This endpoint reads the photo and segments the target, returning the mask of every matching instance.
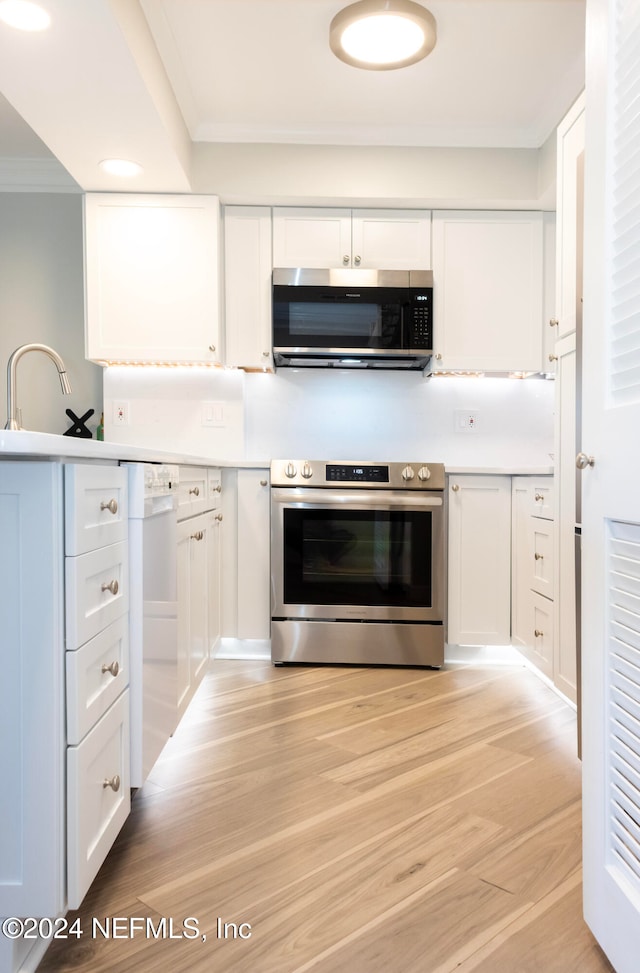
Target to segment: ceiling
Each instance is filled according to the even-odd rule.
[[[365,71],[340,62],[328,48],[330,19],[347,3],[334,0],[38,0],[52,15],[52,27],[42,34],[22,34],[0,24],[0,159],[57,159],[82,189],[122,189],[96,170],[99,159],[115,156],[134,158],[144,164],[146,191],[190,191],[190,162],[196,143],[221,142],[399,146],[460,146],[530,148],[542,145],[583,87],[585,0],[425,0],[437,22],[438,40],[428,59],[399,71]]]

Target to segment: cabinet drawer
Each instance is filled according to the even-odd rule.
[[[67,749],[67,864],[68,908],[78,908],[130,811],[129,737],[129,691],[125,690],[79,746]]]
[[[535,662],[544,674],[551,679],[553,675],[554,641],[554,620],[553,616],[554,602],[536,593],[532,592],[532,630],[529,643],[532,647]]]
[[[208,472],[206,468],[193,468],[181,467],[179,474],[180,478],[178,492],[178,519],[181,520],[205,511],[208,507]]]
[[[75,557],[66,557],[65,562],[66,596],[66,648],[71,651],[88,641],[117,619],[128,612],[129,604],[128,569],[128,547],[125,541]]]
[[[207,492],[208,500],[206,509],[209,510],[218,508],[221,504],[221,498],[222,486],[221,473],[220,469],[212,469],[207,470],[207,483],[208,487]]]
[[[104,714],[128,684],[129,678],[129,644],[128,615],[124,615],[80,648],[66,653],[67,742],[76,746]]]
[[[65,551],[67,555],[78,555],[127,539],[127,471],[119,467],[90,466],[69,464],[65,466]]]
[[[531,512],[533,516],[548,519],[554,519],[554,484],[553,477],[549,476],[532,482],[531,491],[531,501],[532,503]]]
[[[552,522],[539,518],[531,518],[531,570],[532,574],[531,581],[531,588],[536,592],[549,598],[554,598],[554,526]]]

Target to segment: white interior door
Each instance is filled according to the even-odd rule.
[[[640,6],[636,0],[587,0],[587,106],[586,111],[583,414],[582,449],[595,460],[583,473],[583,595],[582,602],[584,897],[585,918],[618,973],[637,973],[640,953],[640,510],[638,432],[640,425],[640,115]]]

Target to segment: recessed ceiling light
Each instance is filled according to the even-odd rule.
[[[431,12],[412,0],[360,0],[339,12],[333,19],[330,26],[330,45],[333,52],[342,60],[354,66],[375,70],[388,70],[410,65],[427,56],[436,44],[436,22]]]
[[[135,162],[129,160],[119,159],[104,159],[99,164],[100,168],[108,174],[126,178],[135,177],[143,172],[142,166]]]
[[[46,29],[50,25],[51,19],[49,13],[41,7],[27,0],[1,0],[0,5],[0,19],[9,26],[26,31],[38,31]]]

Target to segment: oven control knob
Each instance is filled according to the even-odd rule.
[[[431,473],[430,469],[426,466],[422,466],[418,473],[418,477],[422,482],[426,481],[431,478]]]
[[[413,468],[410,466],[406,466],[402,472],[402,478],[406,481],[410,481],[414,478],[415,474]]]
[[[308,479],[312,477],[312,468],[309,463],[305,462],[302,468],[301,473],[304,478]]]
[[[297,470],[293,463],[289,462],[286,466],[284,471],[286,476],[289,478],[293,478],[296,476]]]

